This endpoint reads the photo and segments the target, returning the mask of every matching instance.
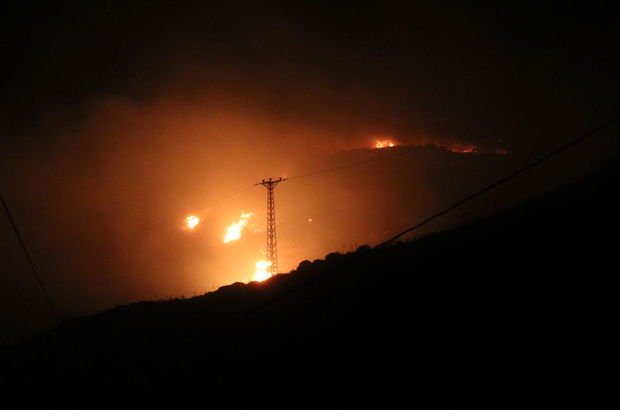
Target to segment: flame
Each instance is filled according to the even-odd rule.
[[[375,147],[376,149],[387,148],[391,148],[397,146],[397,145],[393,140],[389,139],[385,139],[383,140],[376,140],[375,143]]]
[[[254,281],[261,282],[266,280],[269,279],[272,275],[269,271],[268,273],[268,268],[272,266],[272,261],[260,260],[256,262],[256,269],[254,275]]]
[[[494,148],[483,147],[470,143],[450,142],[436,141],[428,140],[426,143],[418,144],[424,146],[433,146],[441,148],[454,153],[463,154],[492,153],[503,155],[508,154],[508,150],[504,148]],[[379,135],[374,137],[374,148],[376,149],[391,148],[399,146],[399,142],[395,139],[388,135]]]
[[[224,244],[241,238],[241,234],[243,230],[247,224],[249,220],[253,215],[253,213],[241,213],[239,221],[233,223],[227,227],[226,234],[224,240]]]
[[[195,228],[200,222],[200,218],[198,216],[194,215],[188,215],[185,220],[186,220],[186,224],[187,228],[191,230]]]
[[[479,152],[479,150],[478,146],[471,144],[452,144],[447,147],[449,151],[456,153],[468,154],[469,153],[475,153]]]

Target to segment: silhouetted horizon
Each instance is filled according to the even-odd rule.
[[[132,303],[86,317],[63,322],[59,327],[23,345],[2,349],[3,384],[20,389],[44,377],[48,386],[82,388],[87,392],[110,388],[121,389],[180,388],[209,380],[222,383],[241,369],[270,366],[297,374],[315,366],[330,366],[340,374],[353,376],[370,364],[410,366],[413,372],[447,373],[465,367],[475,374],[493,372],[518,377],[532,371],[532,366],[550,375],[599,370],[607,365],[605,352],[592,350],[603,341],[612,310],[607,308],[613,299],[609,264],[614,257],[613,246],[603,231],[615,231],[620,225],[617,213],[618,199],[611,184],[620,176],[620,158],[616,158],[600,171],[587,178],[530,199],[513,208],[446,231],[376,249],[365,246],[347,254],[333,253],[320,260],[302,261],[296,269],[263,282],[234,283],[207,294],[186,299]]]
[[[474,356],[488,364],[492,353],[518,368],[520,344],[542,363],[533,334],[548,336],[548,349],[562,352],[572,314],[584,335],[599,335],[607,315],[597,322],[595,308],[607,302],[606,271],[598,261],[609,261],[616,220],[611,193],[598,179],[614,187],[620,146],[619,5],[608,0],[559,5],[526,0],[513,4],[428,3],[394,0],[378,2],[201,1],[35,0],[3,3],[1,17],[3,74],[0,79],[0,342],[3,359],[28,381],[28,369],[39,369],[53,380],[82,384],[79,375],[94,376],[104,386],[162,386],[176,371],[207,380],[198,367],[208,367],[210,354],[218,365],[256,363],[273,354],[281,363],[316,344],[316,356],[304,356],[305,365],[346,362],[403,363],[416,367],[408,343],[431,355],[420,359],[430,373],[432,356],[450,369],[449,361],[477,369]],[[417,341],[403,331],[419,325],[423,335]],[[275,191],[264,190],[267,179],[282,179]],[[404,243],[374,249],[391,237]],[[162,362],[148,363],[162,349]],[[292,273],[267,280],[274,271]],[[245,312],[264,303],[255,316]],[[514,350],[508,358],[498,346]],[[339,273],[324,273],[341,263]],[[513,335],[507,323],[524,332]],[[383,359],[371,346],[386,350]],[[531,310],[519,294],[533,301]],[[557,292],[578,295],[574,301]],[[295,291],[305,277],[311,282]]]

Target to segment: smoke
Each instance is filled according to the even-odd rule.
[[[225,245],[221,242],[227,226],[243,212],[254,212],[253,223],[261,228],[266,218],[265,190],[252,185],[266,177],[306,175],[318,171],[352,165],[339,171],[286,181],[276,189],[280,268],[286,272],[305,259],[316,259],[332,251],[348,252],[363,244],[374,244],[463,196],[514,167],[519,157],[495,154],[500,147],[422,131],[408,134],[373,126],[363,133],[364,119],[344,134],[324,121],[315,127],[290,115],[275,112],[272,107],[239,101],[236,96],[217,98],[203,90],[194,90],[191,95],[164,90],[159,96],[141,101],[124,96],[109,96],[90,103],[78,120],[56,120],[41,129],[39,136],[4,146],[1,164],[2,187],[53,300],[64,317],[82,314],[133,301],[200,294],[232,282],[253,280],[257,261],[265,259],[264,230],[250,228],[241,239]],[[32,305],[44,322],[44,308],[7,223],[2,227],[3,265],[11,274],[5,277],[4,289],[21,289],[23,298],[5,298],[6,311],[22,311],[24,305]],[[418,234],[442,230],[499,207],[500,200],[493,200],[487,206],[465,211]],[[379,137],[396,140],[400,146],[384,150],[373,149]],[[202,217],[198,229],[186,230],[186,215],[196,213]],[[36,319],[31,327],[41,327]]]
[[[223,246],[222,237],[228,224],[244,212],[254,212],[259,226],[265,219],[265,192],[253,184],[266,177],[293,176],[375,159],[380,161],[283,183],[275,190],[281,270],[293,268],[298,262],[376,242],[478,187],[519,162],[518,151],[535,151],[587,123],[579,114],[589,102],[611,94],[604,74],[596,84],[584,87],[583,79],[600,77],[564,70],[567,56],[544,49],[554,59],[544,68],[530,46],[504,56],[520,42],[484,34],[511,18],[467,10],[451,15],[421,6],[359,5],[353,20],[348,7],[323,10],[312,5],[294,7],[241,4],[149,5],[148,19],[140,2],[115,9],[107,2],[80,3],[40,7],[34,13],[25,3],[10,15],[12,47],[6,51],[9,72],[2,80],[6,95],[0,101],[0,186],[55,302],[64,318],[136,300],[198,294],[237,280],[251,280],[257,261],[264,257],[264,232],[252,228],[239,240]],[[6,321],[29,309],[45,318],[42,304],[5,218],[0,217],[1,263],[8,273],[2,280]],[[389,150],[370,150],[379,138],[396,140],[399,146]],[[184,229],[186,215],[198,213],[202,221],[195,230]],[[596,63],[591,71],[617,73],[616,68]],[[493,155],[506,147],[511,155]]]
[[[90,105],[79,122],[55,123],[46,127],[47,134],[3,146],[1,164],[3,192],[10,204],[43,278],[63,314],[70,315],[136,300],[202,293],[235,280],[247,280],[252,273],[263,242],[262,233],[254,232],[253,252],[237,247],[231,251],[222,249],[221,240],[226,224],[244,208],[263,212],[263,192],[258,189],[230,198],[264,177],[289,174],[300,162],[341,148],[346,142],[338,136],[253,109],[235,109],[203,98],[201,102],[170,97],[141,102],[118,96],[100,99]],[[20,282],[28,273],[21,264],[8,226],[3,226],[2,237],[7,246],[2,258],[8,271],[13,271],[15,281]],[[192,211],[205,212],[200,231],[190,233],[181,229],[185,216]],[[25,299],[37,299],[36,293]],[[242,263],[229,263],[234,258]]]

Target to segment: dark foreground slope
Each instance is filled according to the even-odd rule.
[[[108,387],[165,388],[232,380],[240,386],[251,383],[257,374],[293,377],[318,369],[323,377],[379,380],[404,373],[406,377],[437,374],[546,375],[552,376],[603,369],[607,361],[605,345],[611,325],[612,276],[616,273],[619,198],[615,196],[620,178],[618,161],[594,177],[526,203],[517,208],[467,226],[414,241],[376,250],[363,249],[348,255],[331,254],[323,261],[303,262],[296,271],[261,284],[233,284],[211,294],[187,300],[138,303],[67,323],[28,344],[2,351],[3,386],[53,386],[58,389],[85,389]],[[393,366],[390,372],[375,370],[376,365]]]

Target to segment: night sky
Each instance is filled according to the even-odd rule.
[[[301,260],[321,257],[331,251],[348,251],[364,243],[374,243],[539,154],[597,125],[620,112],[619,16],[616,2],[587,2],[577,6],[540,1],[490,5],[443,2],[321,2],[10,1],[2,3],[2,70],[0,92],[0,187],[62,318],[71,317],[138,300],[200,294],[230,282],[245,281],[264,244],[264,190],[254,187],[221,205],[222,201],[268,176],[290,176],[367,160],[376,138],[391,138],[414,151],[386,165],[355,168],[320,179],[305,179],[278,187],[282,269],[294,268]],[[0,291],[4,342],[50,325],[49,315],[4,215],[0,219],[2,281]],[[523,195],[564,182],[564,175],[595,169],[603,157],[617,154],[618,140],[608,135],[565,160],[576,161],[575,171],[567,161],[535,178],[546,182],[528,191],[530,180],[514,188]],[[224,228],[245,211],[256,213],[244,239],[234,249],[220,244]],[[211,207],[200,232],[187,233],[179,226],[186,214]],[[474,145],[489,155],[466,157],[445,147]],[[486,211],[499,209],[504,197],[483,205]],[[425,150],[420,146],[431,143],[436,147]]]

